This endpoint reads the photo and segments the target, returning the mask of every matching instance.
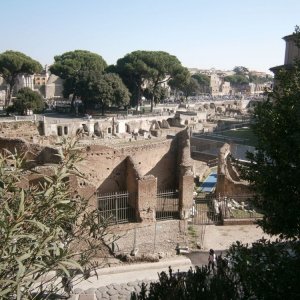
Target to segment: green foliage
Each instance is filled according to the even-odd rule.
[[[159,282],[151,283],[148,288],[144,283],[139,294],[133,293],[130,299],[162,299],[166,300],[173,299],[191,300],[202,299],[279,299],[298,299],[300,296],[299,284],[300,266],[300,246],[299,242],[282,243],[283,242],[270,242],[265,240],[261,240],[251,245],[243,245],[238,242],[233,244],[224,258],[221,256],[217,257],[217,269],[215,273],[210,273],[206,265],[187,272],[175,273],[170,269],[168,274],[162,272],[159,276]]]
[[[230,82],[232,86],[243,85],[250,83],[261,84],[268,82],[273,79],[271,77],[267,75],[264,77],[258,76],[254,74],[245,67],[242,66],[238,66],[233,69],[235,73],[235,75],[226,76],[224,79]]]
[[[252,129],[248,127],[244,127],[242,128],[237,128],[233,130],[228,130],[222,131],[222,135],[226,137],[231,137],[235,138],[244,139],[244,144],[255,147],[257,144],[257,138],[254,134]]]
[[[229,250],[227,256],[230,268],[229,271],[235,283],[244,299],[298,299],[300,296],[299,284],[300,268],[300,246],[299,242],[286,242],[278,241],[272,242],[265,240],[261,240],[249,246],[239,243],[233,244]]]
[[[197,80],[191,77],[188,82],[184,85],[182,85],[181,90],[183,93],[186,99],[187,100],[189,96],[191,96],[197,94],[199,91],[200,93],[200,86]]]
[[[210,299],[238,299],[238,295],[233,285],[227,277],[220,273],[217,275],[211,275],[206,265],[200,268],[196,266],[195,270],[190,269],[188,272],[174,273],[170,266],[169,270],[169,274],[162,272],[159,275],[159,282],[151,283],[149,288],[143,283],[141,291],[139,294],[133,293],[131,297],[132,300],[159,299],[168,300],[172,299],[185,300]]]
[[[205,75],[206,74],[197,73],[195,74],[193,74],[192,77],[193,78],[197,80],[200,85],[208,85],[209,87],[210,83],[210,79],[209,76]]]
[[[248,68],[247,68],[243,66],[237,66],[235,67],[234,67],[233,71],[238,75],[247,75],[249,72]]]
[[[256,200],[256,206],[266,213],[261,224],[265,232],[272,234],[280,234],[284,237],[300,237],[300,220],[299,216],[300,206],[300,155],[300,82],[300,72],[299,65],[295,65],[293,69],[287,71],[283,70],[277,75],[277,85],[273,92],[269,94],[268,100],[259,104],[255,109],[253,117],[254,120],[253,131],[257,138],[257,152],[247,155],[251,162],[249,167],[243,169],[243,177],[249,181],[256,194],[260,195]]]
[[[174,56],[162,51],[135,51],[128,54],[124,57],[118,60],[115,68],[113,68],[121,77],[133,96],[132,103],[133,105],[137,105],[141,99],[143,93],[143,89],[145,82],[152,95],[151,104],[153,103],[156,91],[161,84],[168,81],[184,70],[179,60]]]
[[[106,62],[103,59],[100,55],[88,51],[82,50],[74,50],[54,57],[55,63],[50,67],[50,71],[54,74],[64,79],[64,92],[63,90],[64,97],[69,97],[72,93],[73,97],[72,105],[75,98],[78,97],[82,97],[85,93],[86,82],[90,76],[94,73],[98,74],[102,74],[107,66]]]
[[[148,69],[147,65],[144,63],[141,51],[136,51],[126,55],[118,60],[116,66],[110,66],[108,69],[109,72],[115,72],[120,76],[132,95],[131,101],[131,105],[135,106],[138,104],[142,96],[142,88],[144,84],[147,77]]]
[[[129,104],[130,94],[127,88],[124,84],[122,80],[117,74],[111,73],[105,73],[107,74],[93,76],[89,78],[86,82],[87,85],[85,89],[85,93],[82,98],[87,102],[99,103],[101,105],[103,113],[105,108],[111,106],[125,106]]]
[[[152,89],[146,88],[143,93],[146,98],[149,99],[154,99],[154,102],[157,103],[161,102],[162,101],[167,98],[168,94],[168,89],[161,86],[158,86],[156,90],[154,92]]]
[[[201,93],[205,93],[209,92],[210,84],[210,77],[204,74],[198,73],[192,75],[192,78],[196,79],[200,87],[200,91]]]
[[[236,74],[237,75],[232,75],[224,77],[224,80],[230,82],[231,85],[235,86],[240,85],[244,85],[249,83],[250,82],[248,76],[244,75]]]
[[[263,84],[267,82],[269,82],[273,80],[271,77],[271,76],[261,77],[250,73],[249,74],[249,82],[251,82],[257,84]]]
[[[17,155],[9,154],[0,156],[0,235],[1,242],[0,247],[0,299],[31,299],[36,298],[43,293],[52,293],[61,291],[63,285],[59,279],[61,275],[70,280],[79,273],[86,277],[90,269],[97,265],[91,260],[101,247],[100,241],[103,237],[105,228],[104,222],[99,222],[99,216],[97,210],[90,208],[88,204],[88,200],[78,196],[74,197],[70,194],[69,185],[72,177],[80,176],[74,165],[80,160],[75,144],[67,143],[61,150],[61,163],[54,168],[51,176],[40,174],[36,171],[26,169],[26,161]],[[39,178],[39,184],[30,184],[25,178],[31,174]],[[41,285],[37,282],[46,276]]]
[[[181,91],[189,82],[191,78],[191,76],[189,71],[187,68],[183,68],[182,70],[174,75],[172,79],[170,79],[169,84],[169,85],[172,89],[179,90]]]
[[[29,88],[26,87],[19,90],[16,96],[16,98],[13,105],[12,110],[17,112],[22,115],[26,114],[26,110],[31,110],[35,113],[37,113],[42,112],[45,106],[44,100],[40,94],[34,91],[33,91]]]
[[[20,52],[8,50],[0,54],[0,74],[4,79],[9,87],[5,105],[7,106],[10,105],[12,94],[13,89],[15,85],[18,74],[32,74],[37,73],[42,71],[42,67],[40,63]]]

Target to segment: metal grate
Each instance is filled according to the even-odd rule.
[[[262,213],[254,208],[252,198],[248,196],[235,195],[219,196],[217,197],[212,194],[207,194],[203,193],[194,198],[194,202],[193,206],[191,210],[191,216],[193,220],[193,224],[217,224],[221,223],[225,219],[253,219],[262,218]]]
[[[263,212],[255,208],[253,201],[253,196],[233,195],[229,195],[225,196],[219,196],[217,200],[221,214],[224,219],[258,219],[263,217]]]
[[[97,194],[98,207],[101,217],[105,220],[110,224],[115,224],[126,223],[135,221],[135,213],[134,208],[129,205],[128,201],[129,197],[129,193],[125,191],[126,192],[121,192],[102,194]]]
[[[178,219],[179,217],[179,194],[177,190],[167,190],[165,191],[161,191],[157,193],[156,207],[156,220],[173,219]]]
[[[199,224],[197,225],[206,224],[216,224],[220,223],[221,219],[221,216],[219,212],[215,211],[214,204],[214,199],[208,196],[204,196],[206,197],[198,197],[194,199],[194,202],[193,207],[191,211],[191,215],[193,218],[193,224]]]

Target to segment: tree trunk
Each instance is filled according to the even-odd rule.
[[[142,88],[138,87],[137,99],[136,108],[136,112],[138,112],[139,103],[141,98],[141,89]]]
[[[71,101],[71,113],[75,112],[75,108],[74,104],[76,95],[74,94],[76,93],[73,93]]]
[[[12,93],[12,89],[10,87],[7,89],[7,93],[5,98],[5,102],[4,106],[7,107],[11,104]]]
[[[152,114],[153,111],[153,107],[154,99],[154,95],[152,95],[151,99],[150,103],[151,101],[151,109],[150,110]]]
[[[10,105],[12,101],[12,97],[13,89],[14,85],[7,83],[7,88],[5,100],[5,106],[6,108]]]

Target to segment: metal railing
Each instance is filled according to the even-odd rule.
[[[126,191],[122,191],[124,192],[119,192],[103,194],[97,194],[98,209],[99,209],[101,217],[105,220],[110,224],[115,224],[126,223],[135,221],[135,213],[134,208],[129,205],[129,196],[130,194]]]
[[[35,121],[43,121],[43,115],[32,114],[34,115],[22,116],[8,116],[2,117],[0,118],[0,122],[15,122],[30,121],[34,122]]]
[[[255,208],[253,201],[253,197],[245,195],[246,196],[240,195],[228,195],[226,196],[218,196],[215,200],[215,205],[218,205],[218,207],[223,219],[258,219],[263,217],[263,213],[259,210]]]
[[[219,211],[215,209],[214,202],[214,198],[213,198],[208,194],[203,194],[202,197],[198,197],[194,198],[194,203],[191,211],[191,215],[193,223],[193,224],[204,225],[215,224],[219,224],[221,221],[221,215]]]
[[[178,219],[179,217],[179,192],[176,190],[164,190],[166,191],[161,191],[157,193],[156,204],[156,220],[174,219]]]
[[[263,217],[263,213],[255,208],[253,202],[253,197],[249,196],[233,195],[219,196],[217,197],[213,195],[204,193],[194,198],[194,203],[191,212],[192,224],[217,224],[221,223],[225,219],[258,219]]]

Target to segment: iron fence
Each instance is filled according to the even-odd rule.
[[[202,194],[202,195],[195,198],[194,197],[194,202],[193,207],[191,211],[191,215],[193,222],[193,224],[204,225],[215,224],[219,224],[221,221],[221,215],[218,210],[217,212],[214,205],[214,198],[212,198],[210,194]]]
[[[263,212],[254,207],[253,196],[241,195],[227,195],[225,196],[218,196],[215,200],[216,204],[218,207],[223,219],[257,219],[263,217]]]
[[[255,208],[253,202],[253,197],[249,196],[233,195],[220,196],[216,197],[215,195],[202,193],[195,197],[193,206],[191,210],[191,215],[193,224],[217,224],[221,223],[225,219],[257,219],[263,217],[263,213]]]
[[[156,220],[174,219],[178,219],[179,217],[179,192],[176,190],[164,190],[166,191],[161,191],[157,193],[156,202]]]
[[[101,217],[106,220],[110,224],[118,224],[131,222],[135,222],[135,212],[134,208],[129,205],[129,198],[130,194],[126,191],[122,191],[124,192],[119,192],[103,194],[98,194],[97,196],[98,208],[100,212]]]

